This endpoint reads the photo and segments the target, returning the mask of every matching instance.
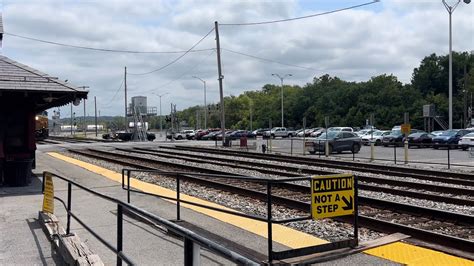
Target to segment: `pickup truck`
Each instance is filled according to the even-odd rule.
[[[282,127],[275,127],[270,130],[271,131],[266,131],[264,135],[266,137],[273,137],[271,138],[281,137],[283,138],[296,136],[296,135],[295,131],[287,129],[288,128]]]

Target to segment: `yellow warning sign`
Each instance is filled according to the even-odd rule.
[[[42,212],[47,212],[53,214],[54,212],[54,187],[53,183],[52,176],[50,173],[46,173],[45,177],[44,190],[44,194]]]
[[[411,125],[409,124],[402,124],[401,127],[401,132],[404,134],[409,134],[411,130]]]
[[[354,176],[351,174],[337,174],[339,175],[319,176],[313,176],[311,183],[311,206],[313,219],[317,219],[349,215],[354,214]]]

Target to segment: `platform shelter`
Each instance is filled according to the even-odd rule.
[[[31,170],[34,166],[35,150],[36,150],[35,139],[35,118],[36,114],[50,108],[62,106],[72,102],[76,104],[80,103],[81,99],[86,99],[88,91],[79,88],[69,83],[60,80],[47,74],[15,61],[5,56],[0,55],[0,184],[12,186],[24,186],[28,184]]]

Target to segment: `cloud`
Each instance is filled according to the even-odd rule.
[[[448,50],[448,15],[441,1],[422,1],[395,0],[381,2],[375,5],[334,14],[302,20],[258,26],[220,26],[221,47],[281,62],[318,69],[312,71],[262,61],[224,51],[222,55],[224,78],[224,95],[236,95],[246,89],[258,89],[266,83],[280,83],[271,73],[290,73],[294,76],[285,80],[287,84],[303,85],[320,75],[327,73],[348,80],[362,81],[379,74],[392,73],[405,83],[409,82],[413,70],[423,57],[432,53],[446,54]],[[183,51],[192,46],[213,27],[216,20],[222,23],[252,22],[308,15],[363,2],[359,1],[323,1],[319,4],[306,1],[165,1],[70,1],[49,0],[45,1],[5,1],[3,11],[5,31],[38,38],[77,45],[126,50],[159,51]],[[4,55],[62,79],[67,79],[74,84],[90,86],[90,98],[96,95],[101,114],[118,115],[123,113],[123,90],[117,91],[123,80],[125,65],[130,73],[146,72],[167,64],[181,54],[132,54],[96,52],[49,45],[25,40],[5,35],[2,51]],[[217,102],[219,98],[217,77],[216,54],[209,51],[190,53],[176,63],[161,71],[145,76],[129,75],[127,79],[130,96],[141,95],[148,96],[150,105],[158,106],[158,97],[153,94],[170,93],[162,98],[162,106],[169,106],[172,101],[180,109],[203,103],[203,84],[191,76],[196,75],[207,81],[207,103]],[[466,5],[461,3],[453,14],[453,49],[457,51],[474,50],[474,4]],[[212,32],[196,49],[215,48],[215,36]],[[70,113],[66,107],[62,114]]]

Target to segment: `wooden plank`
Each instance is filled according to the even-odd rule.
[[[99,266],[104,265],[99,256],[91,251],[86,244],[82,242],[78,236],[74,233],[67,235],[64,229],[60,224],[58,219],[55,215],[39,211],[39,220],[43,229],[43,230],[63,259],[65,264],[72,265],[97,265]]]

